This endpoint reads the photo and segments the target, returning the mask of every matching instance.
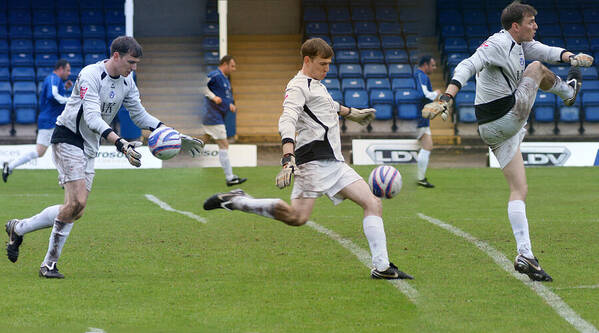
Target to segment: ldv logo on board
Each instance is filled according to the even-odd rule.
[[[378,164],[389,163],[417,163],[417,158],[418,150],[414,149],[403,149],[397,145],[382,145],[374,144],[369,146],[366,150],[368,155],[374,163]]]
[[[563,166],[571,155],[571,152],[565,147],[547,146],[549,147],[530,147],[522,148],[522,154],[525,165],[530,166]]]

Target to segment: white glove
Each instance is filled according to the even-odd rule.
[[[278,174],[276,177],[276,185],[280,190],[291,184],[292,177],[294,173],[295,168],[297,167],[295,161],[295,156],[292,154],[285,154],[281,161],[282,166],[282,170]]]
[[[201,140],[184,134],[180,133],[181,143],[181,151],[184,152],[188,153],[193,157],[200,156],[205,143]]]
[[[138,141],[129,142],[121,138],[119,138],[115,143],[118,152],[122,152],[128,160],[130,164],[136,167],[141,167],[141,154],[134,149],[142,145],[142,143]]]
[[[579,54],[570,56],[570,63],[572,66],[585,67],[589,67],[593,64],[594,58],[591,56],[583,53],[579,53]]]
[[[373,108],[362,109],[350,108],[350,109],[349,113],[344,117],[346,118],[353,121],[358,123],[361,125],[366,125],[370,123],[375,118],[375,114],[376,110]]]
[[[422,110],[422,118],[434,119],[437,115],[441,114],[442,120],[446,120],[448,116],[447,112],[451,103],[452,98],[449,94],[444,94],[440,96],[439,100],[429,103],[424,106]]]

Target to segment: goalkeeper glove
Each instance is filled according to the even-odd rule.
[[[591,56],[583,53],[579,53],[579,54],[570,56],[570,63],[572,66],[585,67],[590,67],[592,64],[594,60],[595,59]]]
[[[122,152],[128,160],[130,164],[136,167],[141,167],[141,154],[134,149],[142,145],[142,143],[138,141],[129,142],[119,137],[115,143],[118,152]]]
[[[278,174],[276,178],[276,185],[280,190],[291,184],[292,177],[294,173],[295,168],[297,167],[295,161],[295,157],[292,153],[288,153],[283,156],[281,162],[282,166],[282,170]]]
[[[181,151],[188,153],[193,157],[200,156],[205,143],[201,140],[184,134],[180,133],[181,143]]]
[[[350,108],[350,110],[348,114],[344,117],[346,118],[353,121],[358,123],[361,125],[365,125],[369,124],[375,117],[375,113],[377,111],[373,108],[362,109]]]
[[[447,112],[453,98],[450,94],[445,93],[440,96],[439,100],[429,103],[424,106],[422,110],[422,118],[434,119],[437,115],[441,114],[442,119],[445,120],[448,118]]]

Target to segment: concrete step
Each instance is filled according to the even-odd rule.
[[[203,100],[203,96],[199,94],[190,94],[186,95],[180,94],[168,94],[170,95],[164,94],[160,95],[154,94],[145,94],[141,91],[142,100],[145,104],[149,103],[162,102],[171,102],[192,103],[201,104]]]
[[[243,66],[247,64],[278,64],[295,65],[296,68],[301,61],[301,58],[299,54],[289,55],[284,55],[270,56],[266,59],[263,57],[259,57],[251,55],[247,56],[244,52],[243,55],[239,55],[235,56],[236,62],[240,67],[238,70]]]
[[[174,57],[172,58],[179,57],[187,57],[202,58],[203,53],[204,53],[200,47],[184,50],[154,50],[148,51],[144,50],[144,56],[142,60],[142,64],[148,58],[154,59],[155,58],[170,60],[169,58]]]
[[[168,80],[164,79],[151,80],[138,76],[138,85],[140,88],[164,88],[171,87],[175,88],[196,87],[198,88],[206,84],[207,80],[203,78],[187,79],[172,79]]]
[[[144,56],[139,66],[152,65],[152,66],[159,65],[165,66],[182,65],[203,65],[203,60],[200,54],[191,56],[191,55],[180,56],[180,55],[168,57],[154,56],[149,57],[145,55]]]
[[[155,72],[150,72],[146,73],[142,72],[137,74],[140,80],[144,80],[144,82],[148,81],[161,80],[198,80],[198,75],[201,75],[196,72],[184,72],[180,73],[176,72],[161,73]]]
[[[258,49],[248,49],[244,47],[239,48],[235,45],[229,47],[229,53],[235,56],[242,53],[246,56],[252,56],[256,57],[261,56],[274,56],[295,55],[300,57],[299,50],[288,48],[280,48]]]
[[[185,65],[181,64],[173,65],[174,64],[168,65],[161,65],[156,64],[149,66],[140,66],[137,73],[166,73],[164,72],[173,73],[197,73],[198,75],[206,73],[203,66],[197,65]]]
[[[301,42],[301,35],[296,34],[288,35],[283,34],[279,35],[275,35],[249,34],[245,35],[232,35],[228,36],[229,42],[233,44],[237,42],[264,41],[292,41]]]
[[[146,44],[159,44],[175,42],[178,43],[199,43],[204,38],[201,36],[169,36],[167,37],[147,37],[137,38],[138,42],[142,45],[142,47]]]
[[[276,93],[280,95],[280,96],[284,96],[285,88],[285,83],[276,85],[272,84],[264,85],[253,85],[247,84],[249,83],[245,81],[234,86],[234,93],[237,97],[237,94],[257,94],[257,95],[261,94],[265,91],[269,91],[271,93]]]
[[[280,48],[295,49],[299,52],[299,41],[248,41],[250,42],[245,42],[237,44],[232,48],[236,50],[257,49],[273,49]]]
[[[287,71],[283,72],[271,71],[267,72],[257,70],[259,71],[249,71],[237,72],[234,74],[233,81],[239,78],[244,79],[253,79],[257,78],[268,79],[274,79],[285,80],[289,81],[296,73],[291,74]]]
[[[189,96],[201,96],[200,86],[190,86],[174,87],[166,85],[162,87],[149,87],[145,85],[139,88],[142,97],[145,101],[148,96],[182,96],[180,97]]]
[[[143,47],[144,52],[167,51],[182,51],[197,50],[201,50],[201,43],[158,43],[156,44],[148,44]]]
[[[284,96],[278,91],[274,91],[266,90],[258,94],[254,93],[240,92],[235,92],[235,100],[239,103],[249,101],[259,100],[259,101],[263,100],[272,101],[279,101],[282,103]]]

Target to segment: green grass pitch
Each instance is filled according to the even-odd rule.
[[[90,326],[111,332],[468,332],[577,331],[536,293],[497,265],[488,255],[469,242],[417,217],[419,213],[444,221],[491,245],[513,261],[516,246],[507,217],[508,188],[499,169],[430,169],[428,176],[437,189],[417,188],[413,182],[415,170],[412,166],[399,166],[405,181],[401,194],[384,202],[384,218],[390,259],[417,279],[406,282],[419,293],[415,304],[390,283],[370,279],[368,268],[336,241],[307,226],[296,228],[258,216],[239,212],[203,211],[201,205],[210,194],[227,190],[221,169],[98,170],[84,217],[75,224],[58,265],[66,280],[41,280],[36,273],[48,246],[49,228],[25,235],[19,260],[13,265],[4,256],[0,262],[0,285],[3,291],[0,306],[0,332],[85,332]],[[554,281],[545,285],[590,324],[599,327],[599,168],[529,168],[527,209],[533,250]],[[63,192],[56,184],[56,171],[16,171],[0,189],[0,221],[32,216],[47,206],[63,202]],[[350,201],[335,207],[324,197],[317,202],[311,219],[368,251],[368,245],[362,231],[362,211]],[[276,197],[288,201],[290,189],[279,190],[273,185],[277,167],[238,168],[234,171],[250,179],[240,187],[255,197]],[[191,212],[207,220],[205,224],[176,212],[165,211],[144,196],[150,193],[178,210]],[[372,166],[356,167],[366,179]]]

